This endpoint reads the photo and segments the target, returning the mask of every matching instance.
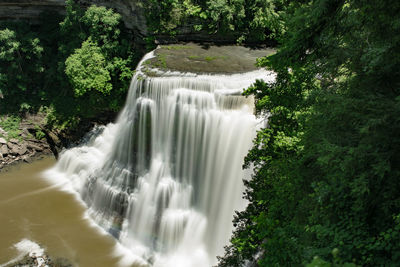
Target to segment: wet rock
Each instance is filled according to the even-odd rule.
[[[60,144],[61,142],[58,136],[54,133],[50,131],[47,132],[48,135],[55,144]]]
[[[27,163],[31,163],[32,161],[32,160],[31,156],[26,155],[26,156],[23,157],[22,160]]]

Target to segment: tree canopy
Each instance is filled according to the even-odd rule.
[[[283,30],[282,20],[280,14],[283,10],[286,1],[282,0],[206,0],[170,0],[166,1],[150,0],[147,8],[147,19],[149,27],[155,34],[167,34],[174,35],[178,33],[177,28],[190,25],[196,31],[204,31],[210,34],[219,34],[225,36],[233,36],[239,43],[246,42],[258,42],[274,38],[281,34]]]
[[[280,40],[281,46],[275,55],[259,60],[259,64],[278,73],[276,81],[270,85],[258,80],[245,94],[255,94],[257,111],[261,114],[268,112],[268,127],[259,132],[254,147],[247,156],[245,166],[255,165],[253,179],[246,181],[247,188],[246,197],[251,202],[246,210],[238,214],[235,220],[236,230],[224,257],[220,258],[220,266],[240,266],[246,261],[256,262],[258,266],[293,266],[305,264],[317,255],[328,261],[343,261],[365,266],[395,266],[400,260],[400,181],[399,177],[400,91],[399,75],[400,59],[400,3],[386,1],[316,0],[293,3],[286,9],[285,24],[286,31]],[[338,251],[336,260],[332,255],[334,248]]]
[[[93,118],[104,112],[115,112],[122,106],[138,57],[133,48],[133,36],[125,30],[121,20],[121,15],[108,8],[93,6],[84,9],[73,0],[66,0],[66,16],[63,18],[56,14],[48,13],[42,14],[39,25],[31,25],[21,22],[1,22],[0,27],[0,91],[3,96],[0,107],[1,112],[15,112],[29,110],[34,111],[43,106],[48,107],[54,114],[50,117],[64,121],[73,118]]]

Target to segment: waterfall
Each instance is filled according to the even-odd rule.
[[[202,267],[215,265],[217,255],[223,255],[223,247],[228,243],[232,230],[232,221],[235,210],[242,210],[246,202],[242,199],[243,185],[242,180],[250,175],[250,170],[242,170],[244,158],[252,144],[259,122],[254,115],[254,98],[241,96],[241,92],[258,78],[267,78],[272,75],[263,69],[243,74],[225,75],[202,75],[167,72],[155,77],[146,76],[141,62],[133,78],[126,104],[115,123],[100,127],[86,143],[63,152],[56,166],[46,174],[55,179],[64,178],[86,204],[91,218],[114,237],[131,253],[143,259],[145,266],[174,267]],[[151,52],[142,61],[152,57]]]

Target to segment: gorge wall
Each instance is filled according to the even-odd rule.
[[[33,24],[37,24],[41,13],[45,11],[54,11],[65,15],[65,0],[6,0],[0,3],[0,20],[25,20]],[[86,7],[93,4],[106,7],[111,8],[121,14],[124,23],[127,29],[133,31],[135,35],[142,38],[154,35],[148,29],[145,15],[146,13],[145,7],[148,5],[147,0],[115,0],[111,1],[103,0],[77,0],[81,5]],[[190,21],[185,25],[181,26],[176,30],[177,34],[173,37],[164,35],[156,35],[155,38],[161,43],[166,43],[180,41],[191,41],[225,43],[235,43],[236,36],[222,35],[211,35],[204,31],[195,31]]]
[[[26,20],[34,24],[38,22],[38,19],[41,13],[45,11],[54,11],[65,15],[65,0],[15,0],[9,1],[7,0],[0,3],[0,20]],[[144,5],[143,1],[129,0],[115,0],[111,1],[97,0],[80,0],[79,2],[84,6],[88,6],[93,4],[112,8],[121,14],[126,27],[131,30],[144,36],[147,35],[147,30],[146,21],[143,10]]]
[[[0,2],[0,20],[27,20],[33,23],[37,22],[40,14],[45,11],[54,11],[58,12],[62,14],[65,13],[65,0],[14,0],[10,1],[6,0]]]

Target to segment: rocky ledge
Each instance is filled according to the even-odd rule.
[[[97,125],[103,125],[115,120],[117,113],[110,112],[102,115],[95,119],[80,120],[76,127],[62,130],[55,129],[49,130],[46,126],[45,121],[46,113],[41,113],[20,115],[21,121],[18,128],[18,136],[15,136],[15,132],[12,136],[0,126],[0,172],[5,170],[5,167],[16,163],[23,162],[30,163],[33,159],[47,155],[52,155],[57,158],[60,151],[66,148],[79,144],[81,140],[91,129]],[[4,115],[0,120],[5,118],[9,115]]]
[[[31,162],[32,158],[40,155],[47,154],[52,154],[49,144],[45,140],[29,139],[31,138],[23,139],[19,139],[13,138],[7,141],[5,138],[0,138],[0,170],[5,166],[21,161],[27,162]]]
[[[33,158],[43,155],[54,154],[54,150],[48,137],[49,134],[43,129],[43,122],[44,114],[29,115],[24,116],[20,123],[17,131],[18,135],[14,133],[12,136],[5,130],[0,127],[0,171],[2,171],[5,166],[20,162],[31,162]]]
[[[184,73],[209,74],[227,74],[244,73],[260,69],[256,64],[258,58],[264,57],[275,53],[275,49],[267,47],[248,47],[233,45],[227,45],[221,46],[191,43],[180,43],[182,44],[159,45],[154,52],[154,57],[144,62],[145,68],[144,70],[148,76],[157,76],[158,74],[153,70],[170,71],[176,71]]]

